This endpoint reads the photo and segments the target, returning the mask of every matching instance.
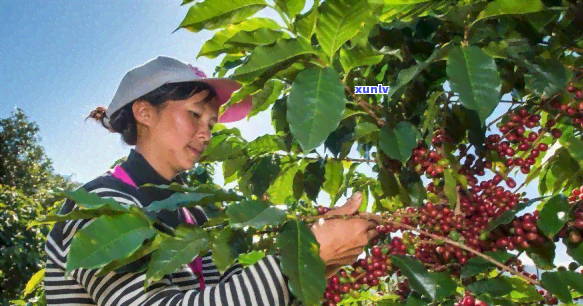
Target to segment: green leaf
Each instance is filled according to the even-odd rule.
[[[228,191],[211,185],[205,184],[200,185],[193,187],[186,186],[175,182],[169,185],[165,185],[145,184],[141,186],[142,188],[149,187],[172,190],[173,191],[183,193],[188,193],[207,194],[207,196],[200,199],[199,202],[205,204],[224,201],[228,202],[239,201],[245,198],[230,190]]]
[[[195,206],[199,203],[196,203],[200,201],[206,197],[211,196],[211,194],[199,193],[190,193],[186,194],[178,193],[174,193],[169,197],[163,200],[153,202],[143,210],[150,212],[157,212],[162,210],[173,211],[179,209],[183,207],[190,207]]]
[[[204,162],[223,161],[238,155],[245,145],[245,144],[239,137],[230,135],[223,134],[219,134],[211,138],[209,145],[203,153],[201,157],[200,162]]]
[[[444,189],[445,194],[448,199],[450,204],[450,208],[454,208],[456,206],[457,202],[457,196],[458,196],[456,188],[457,184],[457,182],[453,174],[451,169],[444,169],[445,186]]]
[[[274,69],[274,66],[283,68],[287,65],[291,64],[293,59],[300,56],[305,55],[315,54],[313,47],[305,38],[299,37],[298,38],[284,39],[278,41],[272,45],[260,46],[254,49],[247,62],[235,70],[232,77],[244,84],[249,84],[268,70],[273,74],[282,69]]]
[[[564,64],[558,60],[554,59],[547,60],[540,58],[532,59],[514,51],[509,51],[509,53],[516,63],[529,71],[529,73],[525,75],[526,87],[529,91],[541,96],[542,99],[547,99],[556,93],[564,90],[566,83],[571,77],[571,73],[565,69]]]
[[[226,28],[215,33],[213,37],[205,42],[198,53],[197,58],[204,56],[211,58],[215,58],[222,53],[228,53],[238,49],[231,45],[225,45],[225,42],[241,31],[252,31],[260,28],[264,28],[274,30],[280,29],[281,27],[278,23],[271,19],[267,18],[256,18],[247,19],[239,23],[230,25]]]
[[[429,273],[419,261],[413,258],[400,255],[392,255],[393,263],[399,268],[401,272],[409,281],[410,288],[434,301],[438,301],[455,293],[456,284],[448,275],[443,272],[441,273]]]
[[[103,211],[110,211],[127,212],[130,206],[130,204],[120,203],[110,198],[102,198],[94,193],[87,192],[84,188],[79,188],[72,192],[61,188],[56,188],[54,192],[56,196],[65,197],[73,201],[80,209],[89,210],[95,210],[100,209]]]
[[[227,40],[224,44],[228,44],[236,46],[240,46],[244,48],[253,48],[256,46],[261,46],[271,44],[275,42],[281,38],[290,38],[288,34],[284,32],[280,31],[273,30],[268,28],[260,28],[250,31],[246,31],[244,30],[240,31]]]
[[[307,12],[303,14],[299,14],[296,18],[293,24],[293,27],[296,33],[309,40],[311,39],[315,31],[316,22],[318,18],[319,14],[318,9],[319,4],[319,0],[313,2],[312,8]]]
[[[366,0],[326,0],[319,8],[320,14],[315,31],[319,42],[323,50],[328,57],[330,63],[331,63],[337,50],[347,41],[351,39],[358,33],[364,22],[368,18],[372,11]]]
[[[248,162],[251,165],[239,181],[239,187],[243,193],[248,195],[251,194],[261,197],[269,188],[272,183],[277,177],[280,171],[280,160],[278,155],[265,155],[252,160]]]
[[[578,160],[583,159],[583,142],[579,137],[574,135],[574,130],[563,130],[563,134],[560,139],[560,145],[566,149],[573,159]]]
[[[339,59],[342,66],[346,76],[353,69],[362,66],[369,66],[378,64],[383,58],[384,54],[374,50],[370,44],[367,44],[365,47],[357,46],[349,50],[342,48],[340,51]]]
[[[353,139],[356,140],[369,134],[377,132],[381,129],[376,124],[368,122],[362,122],[355,126],[354,136]]]
[[[487,261],[481,257],[476,256],[469,259],[466,265],[462,266],[461,278],[467,278],[475,276],[481,273],[486,272],[491,269],[496,268],[495,265]],[[507,262],[513,255],[505,251],[500,250],[495,252],[488,252],[484,254],[498,262],[503,264]]]
[[[256,82],[249,84],[245,84],[238,90],[232,93],[228,101],[220,106],[219,111],[219,116],[221,116],[228,108],[244,99],[249,96],[253,97],[252,98],[253,105],[255,108],[256,101],[260,104],[262,103],[262,99],[269,97],[269,96],[266,97],[267,92],[264,90],[273,91],[275,85],[273,80],[264,83],[260,82]],[[262,108],[262,106],[258,104],[257,108]],[[249,117],[253,116],[250,113],[248,116]]]
[[[390,87],[388,94],[388,98],[390,98],[398,91],[404,86],[408,84],[412,80],[422,71],[430,64],[436,59],[440,58],[448,53],[451,47],[449,44],[439,49],[436,49],[427,60],[406,69],[400,70],[396,80]]]
[[[327,159],[325,166],[325,177],[323,185],[323,188],[331,197],[337,193],[342,183],[344,176],[344,168],[342,162],[338,160],[332,159]]]
[[[29,280],[26,285],[25,289],[23,293],[23,298],[27,296],[31,293],[32,293],[35,288],[42,282],[45,274],[45,269],[40,269],[42,270],[37,271]]]
[[[555,258],[555,253],[556,247],[554,243],[550,240],[546,240],[542,245],[537,243],[531,245],[531,247],[526,251],[527,255],[531,258],[537,267],[544,270],[548,270],[553,269],[554,265],[553,263]]]
[[[523,14],[532,13],[544,10],[544,6],[541,0],[496,0],[489,3],[483,11],[479,15],[476,20],[477,21],[485,18],[489,18],[502,15],[509,14]]]
[[[325,264],[319,255],[319,245],[315,237],[309,228],[303,223],[297,220],[289,220],[283,227],[277,238],[277,246],[281,251],[281,267],[283,272],[289,279],[289,286],[291,293],[305,304],[310,305],[315,305],[319,303],[320,299],[323,295],[326,287],[325,270]]]
[[[413,4],[422,3],[430,1],[431,0],[369,0],[370,3],[374,3],[392,5],[404,5]]]
[[[290,93],[287,101],[287,119],[292,134],[298,141],[303,151],[307,153],[321,145],[334,130],[338,127],[346,104],[344,93],[344,88],[335,70],[329,66],[325,68],[309,68],[299,73],[292,85]]]
[[[325,179],[325,164],[324,160],[318,160],[307,165],[304,172],[304,178],[303,183],[304,191],[307,197],[312,201],[316,201],[316,197],[317,198]]]
[[[262,90],[252,96],[253,105],[251,111],[248,116],[249,119],[254,116],[263,111],[267,110],[271,104],[273,104],[280,95],[283,90],[285,86],[282,82],[280,82],[273,80],[267,82]]]
[[[248,158],[245,156],[241,156],[241,157],[224,161],[222,165],[224,180],[224,184],[228,184],[235,181],[239,178],[240,172],[242,172],[242,166],[248,162]]]
[[[567,249],[567,254],[580,264],[583,264],[583,243],[580,243],[578,247],[572,248],[568,246]]]
[[[272,203],[279,204],[284,204],[287,198],[293,195],[293,190],[298,186],[294,182],[294,178],[299,170],[301,173],[302,169],[298,164],[294,163],[290,163],[282,168],[280,174],[269,188],[267,191],[269,198]]]
[[[494,59],[479,48],[474,46],[456,47],[450,52],[446,70],[453,91],[459,94],[462,105],[469,109],[475,110],[478,114],[483,124],[498,104],[500,100],[499,96],[501,88],[501,80]]]
[[[76,209],[65,215],[61,215],[57,213],[53,213],[47,216],[36,221],[31,222],[30,226],[34,226],[49,223],[58,222],[62,221],[69,220],[90,219],[98,217],[102,215],[119,215],[125,213],[120,211],[100,208],[102,209],[92,209],[88,210],[84,209]]]
[[[232,204],[227,208],[226,213],[229,219],[230,226],[237,228],[243,228],[248,226],[260,230],[267,226],[278,226],[284,222],[286,217],[286,212],[271,205],[267,202],[259,200],[245,200],[239,203]]]
[[[183,28],[193,32],[198,32],[203,29],[212,30],[231,24],[237,23],[250,17],[268,5],[264,0],[235,0],[223,1],[220,4],[213,0],[207,0],[196,3],[190,7],[185,17],[176,30]]]
[[[512,287],[506,282],[500,278],[489,279],[479,280],[470,284],[467,289],[473,292],[471,293],[478,295],[483,293],[487,293],[494,297],[502,296],[507,294],[512,291]]]
[[[67,262],[66,272],[68,273],[77,268],[85,268],[90,269],[102,267],[113,260],[125,257],[134,252],[141,246],[143,241],[152,237],[157,232],[147,220],[133,214],[126,214],[117,216],[103,216],[96,219],[86,227],[76,233],[71,244]]]
[[[293,18],[302,11],[305,5],[305,0],[275,0],[275,4],[277,8],[278,7],[291,19]]]
[[[159,280],[163,277],[174,272],[184,265],[189,263],[197,256],[209,250],[210,238],[206,232],[200,228],[188,225],[181,225],[176,228],[176,237],[168,237],[160,242],[157,249],[153,253],[147,269],[145,287],[154,282]]]
[[[159,245],[167,236],[163,235],[155,235],[153,239],[149,239],[143,244],[134,252],[130,255],[123,258],[114,260],[109,263],[102,268],[97,275],[99,277],[103,277],[110,273],[110,272],[115,271],[118,273],[129,272],[135,272],[140,269],[147,268],[148,260],[142,259],[144,257],[148,255],[157,249]]]
[[[439,103],[436,103],[439,96],[444,93],[439,91],[433,93],[429,98],[427,102],[428,103],[428,107],[424,114],[423,119],[423,124],[422,131],[424,135],[426,135],[425,141],[427,144],[432,143],[433,131],[435,123],[435,119],[439,109]]]
[[[414,295],[410,295],[407,299],[405,306],[417,306],[428,305],[421,300],[421,299]]]
[[[477,155],[484,151],[484,145],[486,137],[486,129],[485,125],[481,121],[479,115],[476,111],[461,107],[462,111],[463,109],[464,116],[467,120],[468,124],[468,139],[471,145],[473,145]]]
[[[262,251],[252,251],[252,252],[244,254],[240,254],[238,258],[238,263],[239,263],[244,266],[249,266],[257,263],[257,262],[265,257],[265,253]]]
[[[227,226],[218,232],[212,232],[210,236],[212,243],[212,258],[219,271],[223,272],[233,264],[240,254],[249,252],[248,246],[251,245],[251,236],[247,237],[245,233],[240,229],[235,229]]]
[[[273,153],[279,151],[286,151],[286,147],[283,138],[280,136],[268,134],[261,136],[252,141],[248,143],[244,149],[249,156],[257,156],[269,153]]]
[[[543,297],[537,292],[537,288],[526,282],[521,278],[514,276],[512,277],[504,277],[504,279],[507,283],[512,285],[513,291],[508,294],[505,300],[510,299],[514,302],[525,303],[541,301]]]
[[[570,287],[580,293],[583,293],[583,274],[572,271],[557,271],[555,272],[546,272],[542,274],[541,278],[541,282],[545,288],[552,294],[556,296],[559,300],[565,303],[572,303],[572,297],[568,287]]]
[[[539,228],[549,239],[553,239],[553,238],[563,227],[569,219],[569,215],[570,207],[567,199],[563,194],[558,194],[547,201],[541,209],[539,207],[540,215],[537,224]]]
[[[379,148],[392,159],[398,160],[402,163],[404,163],[409,159],[412,154],[412,150],[417,146],[417,140],[419,133],[417,129],[410,123],[406,121],[400,121],[394,129],[392,129],[387,125],[383,126],[379,134]]]

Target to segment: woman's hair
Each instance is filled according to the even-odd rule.
[[[211,86],[206,83],[192,81],[190,82],[184,82],[165,84],[150,92],[132,101],[119,110],[112,114],[110,121],[111,128],[108,128],[104,122],[106,115],[106,108],[100,106],[93,110],[86,119],[91,118],[101,123],[105,128],[114,133],[120,133],[123,141],[130,146],[136,145],[137,141],[137,124],[132,110],[132,106],[135,101],[144,100],[156,107],[160,111],[166,106],[166,102],[170,100],[176,101],[189,99],[192,96],[205,90],[209,91],[208,96],[203,100],[204,104],[210,101],[217,96],[216,91]]]

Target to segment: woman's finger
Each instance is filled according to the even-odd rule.
[[[333,265],[338,264],[345,265],[354,263],[358,258],[360,255],[364,253],[364,249],[362,248],[355,248],[341,254],[327,263],[329,265]]]
[[[374,237],[378,235],[378,231],[377,233],[376,229],[371,229],[373,230],[368,230],[367,233],[367,238],[369,241],[374,238]]]

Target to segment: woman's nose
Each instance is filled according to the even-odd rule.
[[[211,135],[211,131],[209,127],[205,125],[206,126],[203,126],[199,129],[198,134],[199,139],[204,142],[207,143],[210,141]]]

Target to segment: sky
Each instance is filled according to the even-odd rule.
[[[41,143],[52,161],[56,172],[65,175],[71,175],[75,181],[84,183],[103,173],[118,159],[128,154],[130,147],[124,144],[117,134],[112,134],[95,122],[84,118],[98,106],[108,106],[122,78],[127,71],[160,55],[171,56],[198,67],[210,76],[223,57],[215,59],[195,58],[204,42],[212,37],[213,33],[208,31],[193,33],[183,30],[172,33],[178,26],[188,11],[189,5],[181,6],[181,1],[154,0],[144,1],[78,1],[74,0],[28,1],[8,0],[0,2],[0,47],[2,58],[0,62],[0,92],[4,100],[0,103],[0,118],[6,118],[18,107],[40,126]],[[273,133],[269,112],[264,112],[249,120],[227,125],[240,129],[244,138],[249,141],[268,133]],[[273,10],[267,9],[257,15],[282,21]],[[533,198],[537,196],[536,185],[526,188],[528,197]],[[490,119],[498,117],[508,106],[502,105],[492,113]],[[365,165],[358,169],[367,175],[372,176],[370,168]],[[323,191],[319,200],[325,204],[329,199]],[[311,7],[311,1],[307,1],[304,12]],[[217,177],[217,182],[221,183],[223,178]]]

